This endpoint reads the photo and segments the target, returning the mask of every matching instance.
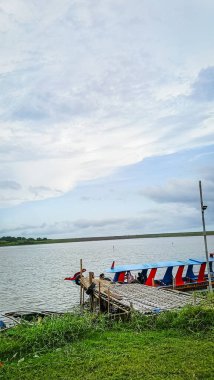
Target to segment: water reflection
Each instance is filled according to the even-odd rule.
[[[69,310],[78,303],[79,297],[79,288],[68,281],[64,281],[65,277],[70,275],[79,270],[80,257],[82,258],[84,267],[89,271],[95,271],[96,276],[111,266],[112,261],[115,260],[117,264],[123,265],[168,260],[173,260],[200,257],[205,257],[203,237],[196,237],[180,238],[141,239],[108,241],[71,243],[44,245],[0,248],[0,312],[19,310],[45,310],[64,311]],[[214,236],[208,236],[208,245],[210,252],[214,250]]]

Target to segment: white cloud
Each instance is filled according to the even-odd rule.
[[[154,93],[158,101],[165,101],[172,98],[172,97],[185,96],[189,96],[191,93],[191,83],[189,78],[189,82],[182,80],[180,83],[179,79],[181,79],[179,77],[177,82],[165,84],[161,85],[154,90]]]
[[[0,39],[2,58],[0,65],[0,78],[2,91],[0,95],[0,138],[1,178],[19,183],[20,187],[16,192],[0,190],[1,206],[60,195],[72,189],[81,181],[107,176],[119,167],[132,164],[151,156],[171,153],[187,148],[213,143],[212,117],[212,104],[195,102],[191,90],[202,67],[213,65],[213,38],[211,33],[206,33],[206,44],[202,55],[199,48],[192,43],[196,37],[200,47],[204,40],[204,27],[198,28],[199,19],[211,26],[210,11],[202,4],[196,4],[202,13],[191,13],[195,5],[186,8],[185,1],[177,1],[175,6],[167,0],[160,6],[154,1],[144,1],[134,0],[134,4],[127,1],[94,1],[92,5],[85,1],[54,0],[47,2],[13,0],[9,2],[0,1]],[[202,34],[202,40],[198,39],[199,28]],[[212,3],[206,0],[206,5],[212,8]]]
[[[153,200],[157,205],[157,213],[160,218],[160,210],[162,209],[166,220],[164,220],[163,225],[168,224],[170,230],[170,221],[172,222],[172,226],[175,225],[178,231],[178,227],[177,223],[183,221],[184,229],[188,224],[192,227],[196,226],[198,230],[201,217],[200,214],[200,201],[199,182],[192,179],[176,179],[172,178],[162,186],[155,187],[153,186],[147,187],[141,191],[141,194]],[[209,175],[205,173],[202,186],[203,198],[203,203],[207,205],[206,217],[208,226],[213,226],[214,197],[214,181],[212,172],[209,171]]]
[[[200,212],[193,207],[181,204],[173,205],[167,204],[169,205],[159,205],[152,209],[146,209],[140,217],[117,217],[99,219],[93,218],[72,220],[66,220],[62,221],[37,224],[30,223],[16,225],[10,222],[10,225],[5,225],[0,229],[0,235],[33,236],[66,237],[106,236],[117,235],[134,234],[153,233],[175,232],[182,231],[187,231],[191,229],[200,229]]]

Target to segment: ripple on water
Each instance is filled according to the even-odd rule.
[[[80,257],[82,258],[84,267],[89,271],[94,271],[97,276],[112,264],[113,259],[119,264],[133,264],[166,260],[173,260],[198,257],[204,257],[204,246],[203,237],[188,237],[182,238],[172,238],[142,239],[73,243],[28,246],[16,247],[0,247],[0,312],[5,312],[23,309],[32,310],[45,310],[64,311],[69,310],[79,302],[79,288],[68,281],[64,281],[65,276],[69,276],[79,270]],[[208,236],[208,246],[211,252],[214,250],[214,236]]]

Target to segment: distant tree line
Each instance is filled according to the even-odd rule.
[[[28,240],[27,241],[31,240],[34,241],[38,241],[47,240],[47,238],[41,238],[39,237],[35,239],[36,238],[29,237],[31,238],[20,237],[4,236],[2,237],[0,237],[0,240],[3,241],[13,242],[20,241],[24,241]]]

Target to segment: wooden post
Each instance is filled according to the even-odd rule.
[[[197,292],[193,291],[193,305],[196,305],[196,293]]]
[[[93,311],[93,294],[91,294],[90,297],[90,311],[94,312]]]
[[[108,287],[108,316],[110,313],[110,290]]]
[[[84,301],[85,303],[84,298],[85,293],[84,290],[84,286],[82,286],[82,306],[84,309]]]
[[[94,273],[93,272],[89,272],[89,285],[93,284],[92,283]]]
[[[101,284],[99,280],[99,313],[101,310],[101,299],[100,295],[101,291]]]
[[[90,296],[90,308],[93,313],[94,306],[93,303],[94,305],[93,292]],[[94,272],[89,272],[89,286],[92,284],[94,275]]]
[[[80,306],[82,306],[82,297],[83,299],[82,294],[82,259],[80,259]]]

